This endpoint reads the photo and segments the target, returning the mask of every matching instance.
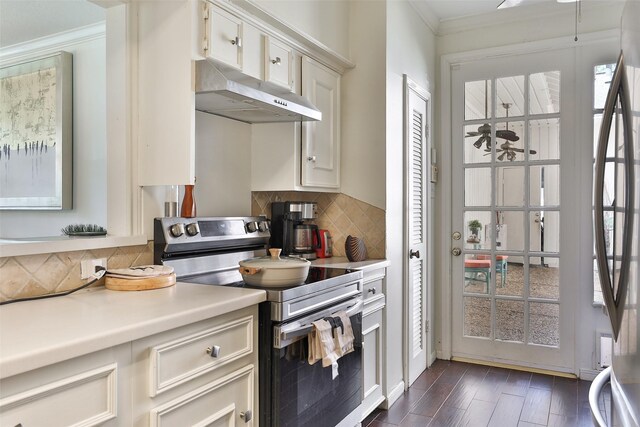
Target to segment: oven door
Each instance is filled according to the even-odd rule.
[[[296,321],[273,324],[271,328],[272,336],[270,348],[268,366],[262,365],[266,358],[261,359],[261,378],[267,368],[269,380],[265,382],[261,381],[261,411],[265,416],[260,425],[281,427],[292,426],[317,427],[334,427],[359,407],[362,401],[362,299],[357,297]],[[354,351],[338,359],[338,376],[332,379],[332,367],[323,368],[321,361],[309,366],[308,359],[308,332],[313,321],[344,310],[350,318],[354,335]]]

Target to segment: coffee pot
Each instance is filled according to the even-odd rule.
[[[271,218],[271,234],[270,247],[282,249],[282,254],[296,256],[311,260],[316,259],[316,251],[319,247],[320,237],[318,226],[312,222],[317,216],[317,204],[314,202],[300,202],[288,201],[286,202],[273,202],[271,206],[272,215]]]

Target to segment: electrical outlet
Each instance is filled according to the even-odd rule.
[[[99,259],[90,259],[81,261],[81,279],[86,279],[90,277],[95,273],[95,269],[99,266],[107,268],[107,258],[101,258]]]

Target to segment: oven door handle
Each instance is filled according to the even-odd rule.
[[[274,327],[274,347],[279,349],[283,348],[305,336],[312,331],[314,322],[328,316],[330,316],[340,311],[345,311],[347,316],[350,317],[363,311],[363,299],[359,296],[358,298],[341,303],[307,317]]]

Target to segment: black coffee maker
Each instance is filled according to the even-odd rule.
[[[271,232],[270,247],[275,248],[282,248],[282,255],[290,255],[312,260],[317,258],[315,250],[319,248],[320,237],[319,233],[318,226],[311,222],[317,217],[317,204],[314,202],[301,202],[287,201],[285,202],[273,202],[271,206]]]

